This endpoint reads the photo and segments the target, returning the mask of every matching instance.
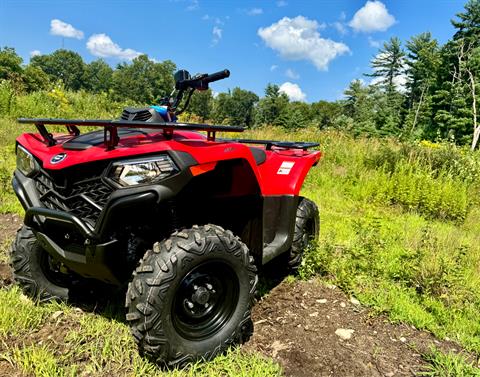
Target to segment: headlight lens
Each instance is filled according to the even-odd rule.
[[[28,176],[37,171],[37,164],[33,156],[24,148],[20,145],[17,146],[16,163],[17,169],[25,175]]]
[[[136,185],[154,183],[178,172],[179,171],[175,164],[168,155],[163,155],[145,159],[136,160],[121,161],[114,163],[109,173],[109,178],[115,182],[122,186],[132,186]]]

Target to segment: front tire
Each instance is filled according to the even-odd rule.
[[[69,299],[69,289],[66,284],[62,283],[61,273],[52,270],[51,265],[51,259],[47,252],[40,246],[31,228],[23,226],[18,230],[16,238],[12,245],[11,252],[11,265],[13,269],[13,276],[14,280],[22,289],[25,295],[42,302],[55,300],[66,301]]]
[[[255,266],[246,246],[229,231],[213,225],[204,225],[174,233],[169,239],[155,244],[153,250],[148,250],[133,275],[126,297],[127,319],[130,323],[133,335],[141,352],[158,362],[164,363],[170,367],[183,367],[186,363],[198,360],[210,360],[222,353],[230,346],[245,342],[252,334],[251,308],[258,279]]]

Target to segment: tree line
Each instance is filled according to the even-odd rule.
[[[464,11],[460,13],[451,21],[456,33],[443,46],[428,32],[413,36],[403,44],[396,36],[383,44],[371,61],[372,73],[365,73],[365,78],[352,81],[346,89],[342,100],[309,103],[291,101],[275,84],[268,84],[261,98],[254,93],[237,87],[214,97],[212,91],[196,92],[191,101],[189,112],[202,121],[207,120],[250,127],[262,125],[273,125],[293,129],[309,126],[342,129],[357,135],[362,134],[374,136],[394,136],[411,139],[448,140],[476,148],[480,134],[479,114],[480,92],[480,0],[471,0],[466,3]],[[150,60],[147,55],[140,55],[129,63],[123,62],[113,68],[101,59],[86,64],[78,53],[62,49],[46,55],[33,56],[26,66],[12,47],[0,48],[0,81],[8,81],[17,93],[51,90],[59,85],[66,90],[105,93],[114,101],[129,101],[145,104],[154,104],[170,93],[173,87],[173,74],[177,66],[170,60],[159,62]]]

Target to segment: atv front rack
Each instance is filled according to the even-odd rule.
[[[36,118],[19,118],[17,122],[25,124],[34,124],[47,145],[52,146],[58,143],[51,133],[50,134],[44,125],[64,125],[71,136],[77,136],[81,133],[77,126],[83,126],[104,127],[104,143],[107,150],[115,149],[119,142],[118,128],[139,128],[158,129],[163,130],[163,134],[167,139],[171,139],[175,130],[203,131],[207,132],[207,139],[215,142],[216,132],[243,132],[245,128],[236,126],[227,126],[187,123],[159,122],[126,121],[124,120],[89,120]]]

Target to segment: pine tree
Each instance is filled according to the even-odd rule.
[[[406,43],[407,53],[406,65],[408,106],[406,120],[406,129],[407,133],[412,134],[418,130],[417,134],[421,134],[432,126],[432,95],[434,93],[438,69],[441,62],[440,52],[437,40],[433,39],[430,33],[423,33],[413,37]]]

